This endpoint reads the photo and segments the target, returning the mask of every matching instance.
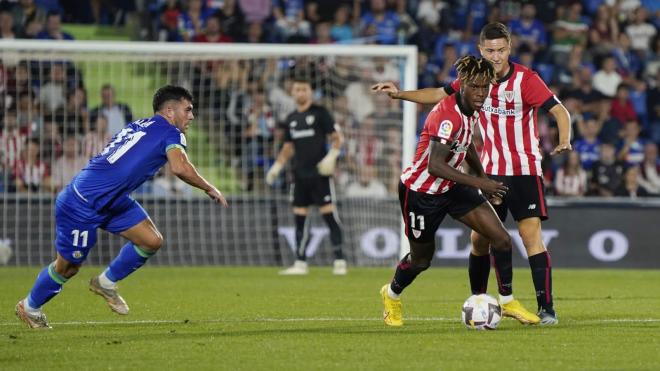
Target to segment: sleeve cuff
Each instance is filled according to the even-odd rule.
[[[546,111],[549,111],[556,105],[561,103],[558,98],[554,95],[551,95],[540,107]]]
[[[182,146],[178,144],[171,144],[166,147],[166,152],[173,149],[179,149],[185,152],[185,148]]]

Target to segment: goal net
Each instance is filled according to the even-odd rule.
[[[156,264],[283,265],[293,262],[294,224],[289,200],[290,172],[280,178],[272,188],[263,181],[282,144],[283,133],[280,127],[286,115],[296,108],[289,90],[293,77],[304,76],[312,81],[316,102],[328,108],[346,139],[334,178],[339,217],[344,229],[344,248],[350,265],[391,265],[400,254],[401,220],[396,189],[403,161],[411,159],[415,141],[416,107],[369,91],[375,81],[391,80],[408,89],[416,87],[416,48],[410,47],[311,45],[233,45],[28,41],[0,41],[0,111],[2,124],[0,138],[0,244],[13,250],[9,265],[42,265],[54,259],[54,204],[57,193],[127,122],[152,115],[151,100],[156,88],[168,84],[183,85],[193,93],[196,117],[187,135],[188,155],[202,174],[227,195],[230,206],[227,210],[209,201],[204,194],[175,179],[167,167],[133,194],[149,213],[165,238],[165,245],[151,261]],[[328,230],[313,207],[308,252],[310,264],[328,264],[332,258]],[[105,264],[122,248],[121,238],[100,231],[98,243],[89,255],[88,264]]]

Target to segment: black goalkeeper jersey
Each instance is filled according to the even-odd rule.
[[[283,124],[283,128],[285,132],[285,142],[292,142],[295,150],[292,163],[295,179],[312,178],[320,176],[315,165],[326,155],[328,146],[327,135],[335,131],[335,122],[328,110],[321,106],[313,104],[304,112],[295,111],[288,115]]]

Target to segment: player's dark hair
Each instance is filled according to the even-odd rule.
[[[182,87],[170,85],[162,87],[156,91],[154,95],[152,104],[154,112],[160,111],[165,103],[172,100],[179,101],[183,99],[193,102],[193,98],[189,91]]]
[[[488,81],[493,82],[496,78],[495,70],[492,64],[484,58],[477,58],[471,55],[460,58],[454,65],[458,73],[458,76],[461,81],[470,81],[479,77],[485,77]]]
[[[505,38],[510,44],[511,40],[511,35],[508,29],[504,24],[497,22],[492,22],[485,25],[482,29],[479,36],[479,43],[482,44],[486,40],[492,40],[496,39]]]
[[[293,83],[298,83],[307,84],[311,86],[312,86],[312,82],[311,81],[308,77],[304,76],[294,76],[292,80]]]

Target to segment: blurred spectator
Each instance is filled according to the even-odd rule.
[[[341,6],[336,10],[330,32],[331,38],[338,42],[345,42],[349,41],[353,39],[353,27],[351,26],[349,17],[351,12],[347,6]]]
[[[446,43],[444,47],[443,57],[439,64],[440,67],[436,76],[436,81],[438,85],[443,86],[449,84],[455,80],[458,76],[454,64],[458,59],[458,54],[455,45],[450,43]]]
[[[325,22],[321,22],[316,25],[315,30],[314,37],[311,42],[315,44],[329,44],[334,42],[330,34],[330,30],[331,28],[329,23]]]
[[[28,19],[27,23],[19,34],[19,38],[26,39],[36,39],[38,34],[43,31],[44,24],[36,18]]]
[[[80,154],[80,143],[76,136],[67,136],[63,143],[63,154],[54,161],[51,168],[51,188],[54,193],[57,193],[72,180],[75,175],[86,165],[88,159]]]
[[[51,163],[56,158],[60,156],[62,152],[62,143],[61,126],[56,122],[56,117],[52,115],[44,116],[43,125],[43,129],[39,134],[41,152],[41,156],[40,158]]]
[[[623,181],[615,191],[615,196],[629,197],[633,199],[640,197],[646,197],[650,194],[640,185],[639,180],[639,168],[636,166],[630,166],[625,172]]]
[[[178,28],[184,41],[189,41],[193,40],[195,36],[201,34],[205,27],[207,19],[212,16],[215,10],[206,8],[203,7],[202,0],[187,0],[187,10],[179,14],[178,21]]]
[[[621,135],[622,138],[619,147],[618,156],[619,160],[624,161],[627,166],[636,166],[642,162],[644,155],[644,146],[645,142],[641,139],[639,137],[641,130],[639,123],[634,120],[630,120],[624,126]]]
[[[637,53],[632,50],[629,36],[624,33],[619,35],[616,45],[612,52],[614,57],[615,57],[618,68],[624,77],[631,77],[636,75],[641,69],[641,61]]]
[[[107,129],[108,121],[105,115],[97,115],[94,122],[90,124],[90,129],[84,136],[82,144],[82,155],[88,159],[96,155],[102,151],[105,146],[109,143],[112,136]]]
[[[65,69],[63,64],[59,62],[51,64],[50,69],[49,80],[41,88],[39,92],[39,100],[42,106],[42,109],[48,112],[52,112],[64,107],[66,103],[67,92],[67,88],[65,74]]]
[[[362,16],[361,21],[360,28],[362,36],[372,36],[377,43],[384,44],[397,44],[397,31],[400,24],[400,20],[398,16],[395,12],[386,9],[385,0],[370,0],[370,9]]]
[[[221,33],[230,37],[235,41],[242,41],[245,37],[245,17],[240,7],[237,3],[237,0],[224,0],[221,8],[217,11],[215,15],[220,21],[221,29]]]
[[[86,91],[81,88],[76,88],[69,91],[67,95],[67,103],[63,112],[58,114],[58,121],[63,122],[63,133],[70,135],[82,135],[89,130],[89,114],[87,107]]]
[[[590,113],[597,114],[601,104],[603,96],[599,91],[593,89],[592,73],[588,67],[581,67],[573,77],[572,89],[567,94],[567,98],[576,100],[578,103],[570,113],[574,113],[577,111],[583,113],[589,112]]]
[[[221,33],[222,27],[219,18],[215,16],[210,16],[206,21],[206,26],[203,33],[196,35],[193,40],[194,42],[211,43],[222,43],[231,42],[234,40],[229,36],[225,35]]]
[[[0,9],[0,38],[5,39],[15,39],[17,36],[14,31],[14,20],[11,13],[8,9]]]
[[[44,30],[37,34],[37,39],[62,40],[74,40],[73,36],[70,34],[61,30],[61,16],[59,12],[52,11],[48,13],[46,20],[46,26]]]
[[[574,151],[579,154],[582,166],[585,170],[590,171],[593,165],[600,158],[600,146],[601,142],[597,137],[601,127],[601,123],[596,118],[590,115],[582,120],[581,116],[578,120],[578,127],[581,137],[582,138],[574,142],[573,147]]]
[[[192,196],[192,188],[186,183],[181,180],[172,173],[170,166],[166,164],[157,175],[154,180],[152,190],[154,196],[161,197],[188,197]]]
[[[375,166],[362,166],[358,171],[358,180],[348,184],[345,191],[346,197],[353,198],[385,198],[388,194],[387,189],[383,183],[383,182],[378,179]]]
[[[13,74],[10,73],[6,85],[7,96],[4,98],[11,100],[7,102],[8,107],[18,101],[20,94],[25,93],[30,93],[33,97],[36,96],[37,90],[33,84],[39,81],[31,80],[30,78],[28,62],[22,61],[16,66]]]
[[[644,146],[644,158],[640,166],[640,173],[639,184],[649,193],[655,195],[660,195],[660,159],[658,156],[658,148],[655,143],[649,142]]]
[[[3,125],[2,130],[0,133],[0,151],[3,155],[3,164],[5,169],[9,172],[14,172],[27,138],[26,134],[20,132],[15,111],[6,111],[3,120]]]
[[[372,67],[370,79],[374,81],[391,81],[398,82],[399,78],[399,71],[393,60],[391,58],[375,57],[373,60],[373,67]]]
[[[265,91],[261,88],[256,88],[251,94],[251,99],[247,108],[247,126],[243,131],[244,144],[243,159],[244,172],[246,177],[246,190],[250,191],[254,190],[255,178],[258,169],[270,165],[270,160],[269,155],[274,152],[271,147],[273,140],[273,134],[275,126],[275,121],[271,108],[266,101]]]
[[[403,44],[413,39],[413,38],[417,33],[419,29],[415,20],[407,13],[406,8],[407,0],[387,0],[387,6],[390,8],[395,10],[399,20],[398,34],[397,35],[399,39],[399,43]]]
[[[18,102],[16,106],[16,114],[19,130],[26,135],[30,136],[36,133],[40,130],[42,121],[37,109],[37,103],[32,95],[28,90],[19,94]]]
[[[304,7],[303,0],[273,0],[273,13],[275,20],[275,25],[279,39],[285,42],[306,42],[310,40],[311,36],[311,23],[304,18]]]
[[[245,17],[245,21],[249,23],[257,23],[262,24],[271,14],[272,4],[271,0],[238,0],[241,9]]]
[[[49,174],[47,164],[41,161],[39,139],[33,138],[28,140],[22,152],[15,171],[16,183],[16,188],[18,192],[39,192],[49,184]]]
[[[251,22],[248,26],[246,38],[246,43],[263,43],[264,41],[263,29],[261,23],[255,22]]]
[[[616,159],[616,150],[613,144],[605,142],[601,145],[600,160],[595,163],[592,169],[592,173],[590,189],[591,189],[590,194],[598,196],[614,196],[615,191],[618,189],[622,182],[625,167],[624,164]]]
[[[436,75],[440,72],[440,68],[436,64],[429,62],[427,53],[419,51],[418,54],[418,64],[417,68],[418,76],[418,88],[426,88],[430,87],[435,88],[438,86],[436,79]]]
[[[563,15],[560,20],[556,21],[554,25],[552,50],[554,57],[553,62],[560,65],[566,60],[565,57],[569,53],[573,46],[578,45],[585,47],[587,44],[588,26],[581,17],[582,5],[580,2],[574,2],[562,9]]]
[[[615,98],[611,103],[611,116],[616,119],[620,122],[625,123],[632,120],[637,120],[637,116],[634,109],[633,105],[629,97],[629,85],[622,83],[617,88]]]
[[[601,69],[596,72],[593,77],[593,87],[602,94],[610,98],[615,96],[617,88],[622,81],[622,78],[616,70],[616,63],[613,56],[605,56],[601,63]]]
[[[587,174],[583,168],[581,167],[580,156],[577,152],[571,151],[567,155],[563,166],[557,170],[554,183],[555,192],[559,196],[583,196],[587,191]]]
[[[612,8],[605,4],[601,4],[597,9],[596,13],[591,25],[589,32],[589,47],[598,54],[608,54],[613,50],[619,38],[619,30],[615,15]]]
[[[158,34],[158,40],[161,41],[174,42],[183,41],[183,37],[179,32],[179,28],[178,21],[181,14],[181,9],[177,0],[167,0],[160,10],[160,22]]]
[[[626,27],[625,32],[630,38],[632,44],[632,48],[638,52],[641,56],[645,56],[649,51],[651,39],[657,34],[657,30],[655,26],[647,22],[648,12],[644,7],[638,7],[634,12],[632,22]]]
[[[520,19],[515,19],[510,22],[509,27],[514,39],[516,49],[523,45],[530,49],[533,54],[537,55],[545,49],[547,44],[547,35],[545,26],[540,20],[536,19],[536,6],[532,3],[528,3],[522,6]]]
[[[646,100],[648,117],[650,129],[650,136],[653,141],[660,144],[660,67],[656,72],[654,81],[649,81],[655,85],[648,91]]]
[[[14,27],[22,29],[27,29],[30,22],[33,21],[40,24],[44,23],[46,17],[47,11],[43,8],[35,4],[34,0],[20,0],[13,6],[12,11]]]
[[[113,86],[109,84],[104,84],[101,89],[101,104],[90,112],[90,116],[94,118],[99,115],[104,115],[108,121],[108,133],[113,135],[123,129],[128,123],[132,122],[133,117],[130,107],[126,104],[116,101],[116,94]]]
[[[421,22],[420,27],[429,29],[434,32],[439,32],[443,13],[443,11],[449,7],[448,1],[436,0],[421,0],[418,6],[417,11],[416,18]]]

